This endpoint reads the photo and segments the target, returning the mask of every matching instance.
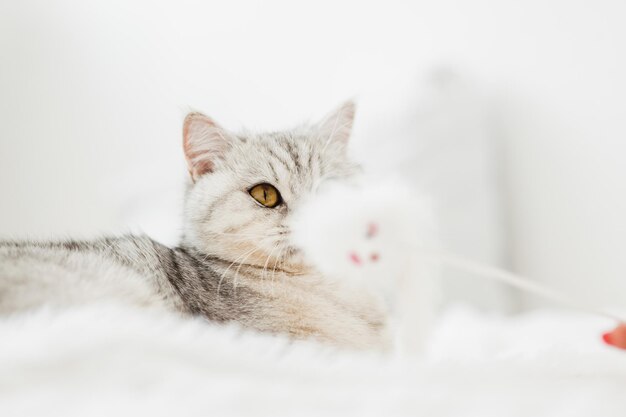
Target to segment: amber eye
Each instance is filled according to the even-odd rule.
[[[258,202],[264,206],[269,208],[273,208],[279,205],[282,201],[281,195],[277,189],[272,185],[267,183],[263,183],[257,185],[253,187],[248,191],[251,196]]]

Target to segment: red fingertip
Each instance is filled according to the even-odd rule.
[[[609,345],[613,345],[612,337],[612,333],[611,332],[607,332],[602,335],[602,338],[605,343]]]

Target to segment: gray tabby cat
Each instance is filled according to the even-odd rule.
[[[305,264],[301,253],[290,241],[289,221],[303,200],[312,196],[319,185],[325,180],[349,180],[357,170],[357,166],[348,160],[345,152],[354,117],[354,104],[347,103],[317,124],[280,133],[235,135],[223,129],[208,117],[198,113],[190,113],[184,121],[183,145],[191,180],[185,197],[184,234],[179,247],[169,248],[145,236],[112,237],[93,241],[33,242],[0,242],[0,313],[12,313],[45,305],[54,307],[108,301],[168,310],[185,315],[198,315],[219,323],[234,322],[257,331],[287,334],[296,339],[311,337],[341,346],[358,348],[379,347],[386,344],[385,316],[377,303],[364,292],[343,290]]]

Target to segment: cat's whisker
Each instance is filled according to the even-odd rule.
[[[276,243],[269,253],[266,259],[261,275],[264,280],[265,280],[267,271],[268,264],[275,250],[279,247],[279,243]]]
[[[255,247],[236,258],[226,269],[221,275],[218,283],[217,290],[217,294],[219,297],[220,289],[221,285],[225,276],[233,265],[242,258],[242,262],[243,261],[254,252],[258,249]],[[241,262],[240,265],[241,267]]]
[[[270,285],[270,289],[273,295],[275,293],[276,283],[275,276],[276,278],[276,272],[278,265],[279,265],[283,250],[282,251],[281,247],[278,243],[275,249],[279,249],[278,255],[274,258],[274,265],[272,269],[272,274],[270,277],[269,281]]]
[[[281,261],[282,254],[284,253],[284,248],[282,248],[278,254],[275,260],[273,269],[272,270],[272,276],[270,281],[272,284],[272,291],[275,287],[274,285],[275,281],[275,277],[276,269],[278,265]]]
[[[237,290],[236,289],[237,284],[237,280],[239,276],[239,272],[247,259],[248,259],[249,255],[250,257],[254,252],[255,251],[248,253],[241,261],[236,271],[235,270],[235,275],[233,278],[233,291]]]

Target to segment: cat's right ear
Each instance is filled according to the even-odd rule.
[[[184,121],[183,130],[183,146],[189,172],[194,183],[201,176],[207,173],[213,172],[216,166],[216,162],[223,157],[230,147],[229,135],[228,132],[218,125],[210,118],[198,112],[194,112],[187,115]]]
[[[355,111],[356,107],[354,102],[348,101],[326,116],[322,121],[317,124],[318,135],[325,143],[325,147],[331,144],[338,145],[340,149],[345,149],[351,134],[352,128],[354,123]]]

